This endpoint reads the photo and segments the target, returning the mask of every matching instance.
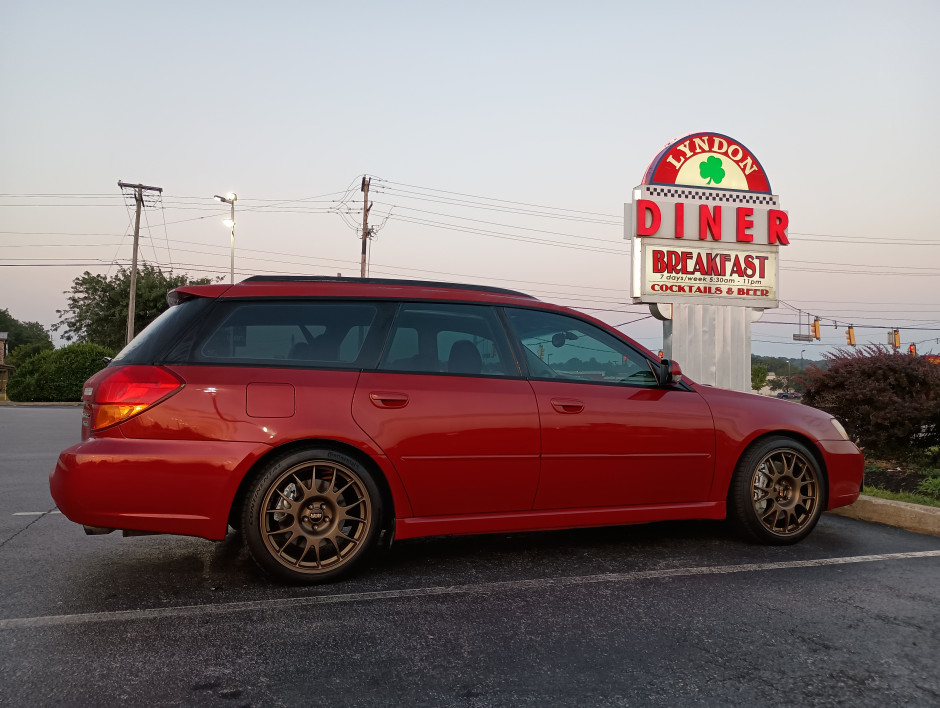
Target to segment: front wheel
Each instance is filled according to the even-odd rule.
[[[732,522],[743,535],[751,540],[772,545],[786,545],[795,543],[806,537],[817,523],[826,504],[826,486],[824,476],[814,456],[803,444],[786,437],[771,437],[758,442],[746,451],[739,461],[734,474],[729,495],[729,516]]]
[[[253,483],[243,509],[242,522],[246,544],[253,559],[266,572],[277,579],[291,583],[314,584],[334,580],[351,571],[373,547],[381,524],[381,495],[371,473],[353,457],[328,449],[312,449],[287,454],[271,461]]]

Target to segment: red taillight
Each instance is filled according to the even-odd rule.
[[[98,431],[125,421],[168,397],[182,388],[183,382],[171,372],[161,367],[135,365],[104,370],[100,379],[96,381],[94,376],[86,385],[85,400],[92,403],[90,414],[90,426],[92,431]]]

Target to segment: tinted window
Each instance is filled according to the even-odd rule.
[[[185,332],[193,327],[199,317],[203,315],[214,301],[206,298],[193,298],[171,307],[164,311],[133,339],[112,361],[112,365],[151,364],[161,362],[169,349]]]
[[[389,345],[378,368],[397,371],[495,376],[515,375],[515,367],[499,321],[493,309],[487,306],[452,304],[416,303],[402,305],[393,325]]]
[[[272,301],[224,303],[218,321],[197,344],[191,357],[193,362],[270,364],[290,366],[322,366],[334,368],[357,368],[376,319],[378,308],[374,303],[349,303],[270,300]]]
[[[576,380],[644,385],[657,385],[648,359],[622,341],[594,325],[575,318],[553,313],[533,310],[509,309],[507,313],[513,328],[523,345],[527,365],[531,378]]]

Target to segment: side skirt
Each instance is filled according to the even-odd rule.
[[[395,523],[395,540],[440,535],[461,535],[561,529],[634,524],[673,520],[706,519],[724,519],[726,515],[726,503],[722,501],[695,503],[555,511],[540,511],[451,516],[398,518]]]

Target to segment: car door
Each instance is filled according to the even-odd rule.
[[[363,371],[353,400],[353,415],[358,424],[384,451],[399,472],[416,516],[433,516],[520,511],[532,509],[539,473],[539,423],[535,394],[517,369],[505,332],[494,310],[487,305],[432,303],[402,303],[393,323],[388,345],[376,371]]]
[[[590,322],[558,313],[519,308],[506,310],[511,325],[522,346],[530,381],[538,403],[542,437],[541,473],[535,509],[587,508],[696,502],[707,498],[714,472],[715,437],[712,415],[705,401],[689,387],[659,387],[648,358],[629,344]]]

